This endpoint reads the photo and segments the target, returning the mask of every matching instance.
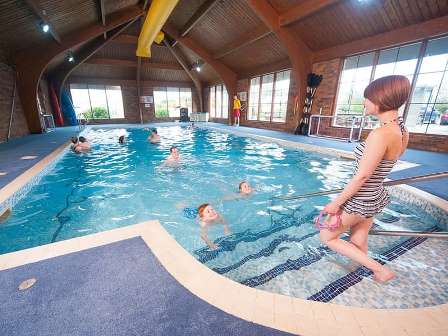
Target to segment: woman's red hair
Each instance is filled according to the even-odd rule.
[[[409,98],[411,87],[410,83],[407,77],[399,75],[393,75],[389,76],[385,76],[375,80],[368,85],[364,91],[364,97],[368,99],[373,103],[379,107],[379,111],[382,112],[393,110],[398,110]]]

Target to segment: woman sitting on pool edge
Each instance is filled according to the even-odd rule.
[[[219,246],[211,241],[208,237],[208,227],[215,224],[222,223],[224,226],[224,234],[229,236],[230,232],[229,226],[226,221],[216,212],[212,206],[207,203],[204,203],[198,207],[198,215],[200,223],[200,236],[203,241],[208,245],[210,249],[217,249]]]

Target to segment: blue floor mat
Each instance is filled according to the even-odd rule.
[[[286,333],[249,322],[225,313],[195,296],[176,281],[163,267],[148,248],[141,238],[133,238],[127,240],[18,267],[0,272],[0,325],[1,335],[15,336],[20,335],[81,335],[111,336],[116,335],[208,335],[291,335]],[[17,287],[24,279],[37,278],[36,284],[28,290],[18,292]]]

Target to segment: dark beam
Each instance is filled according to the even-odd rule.
[[[201,19],[209,12],[218,1],[216,0],[206,0],[191,17],[180,31],[180,35],[181,37],[185,37],[194,26],[198,24]]]
[[[45,10],[43,10],[35,0],[25,0],[25,2],[31,10],[40,20],[44,22],[50,26],[50,30],[49,31],[52,36],[56,42],[57,41],[60,45],[61,41],[60,36],[58,35],[46,14]]]
[[[215,59],[211,53],[190,37],[181,37],[178,32],[172,25],[166,24],[163,29],[170,37],[176,40],[183,46],[189,49],[199,56],[202,60],[210,65],[216,72],[220,77],[224,83],[226,87],[229,97],[229,105],[230,107],[232,102],[231,98],[236,94],[237,84],[237,74],[230,68],[220,61]],[[229,124],[231,124],[232,113],[229,113]]]
[[[138,67],[138,58],[137,62],[132,60],[127,60],[108,58],[90,58],[84,62],[90,64],[104,65],[122,67],[134,67],[132,68]],[[181,66],[176,64],[158,63],[145,62],[140,64],[142,68],[149,69],[156,69],[177,70],[184,70]]]
[[[340,1],[341,0],[307,0],[289,9],[283,13],[279,16],[279,20],[280,26],[285,26],[295,22],[303,19],[309,16],[318,12],[319,11]]]
[[[106,15],[105,11],[104,0],[96,0],[98,1],[98,5],[99,17],[101,21],[103,26],[107,25],[106,24]],[[108,38],[107,37],[107,33],[105,31],[103,35],[104,39]]]
[[[168,42],[165,39],[163,42],[164,44],[176,59],[187,74],[190,77],[194,84],[196,88],[198,98],[199,106],[200,111],[204,111],[203,107],[202,90],[202,86],[200,81],[196,74],[193,73],[189,67],[180,53],[170,46]]]
[[[141,75],[142,59],[141,57],[137,57],[137,65],[136,76],[137,96],[137,102],[139,111],[140,121],[141,125],[143,122],[143,116],[141,104],[140,100],[141,94],[141,81],[140,83]]]
[[[448,15],[437,18],[384,33],[365,38],[315,52],[313,56],[313,62],[319,62],[347,56],[359,53],[369,52],[369,51],[391,47],[407,43],[416,42],[427,38],[439,36],[448,33]]]
[[[120,26],[109,32],[109,36],[106,40],[97,38],[91,43],[85,46],[75,54],[76,59],[75,63],[64,62],[57,67],[49,76],[55,87],[56,92],[60,102],[61,99],[62,88],[70,74],[81,64],[111,42],[136,21],[136,19],[134,19]]]
[[[272,31],[264,24],[261,24],[255,28],[234,41],[222,47],[221,50],[213,55],[215,59],[219,59],[233,52],[251,44],[269,35]]]

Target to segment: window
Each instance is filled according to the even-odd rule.
[[[190,88],[182,88],[168,87],[166,88],[155,88],[153,92],[154,98],[155,114],[156,118],[164,118],[168,117],[173,118],[180,118],[180,108],[187,108],[189,115],[192,111],[192,94]]]
[[[216,87],[215,86],[211,86],[213,87],[210,87],[210,94],[209,98],[210,106],[210,116],[211,118],[215,118],[216,116],[216,111],[215,102],[216,104],[215,97],[215,91]]]
[[[254,120],[274,122],[285,122],[286,118],[290,78],[290,70],[287,70],[252,78],[250,82],[249,97],[249,104],[247,116],[248,120]]]
[[[227,119],[228,117],[229,101],[229,97],[225,85],[218,85],[210,87],[209,105],[210,107],[210,118],[220,118]]]
[[[448,135],[448,51],[448,37],[428,41],[427,45],[411,98],[406,118],[406,125],[411,132]]]
[[[371,80],[394,74],[406,76],[412,84],[413,91],[407,104],[399,110],[404,117],[406,124],[410,132],[437,134],[448,134],[448,37],[444,37],[398,47],[346,58],[340,78],[335,115],[363,115],[363,91]],[[350,118],[335,118],[334,126],[350,127],[351,123]],[[371,118],[366,123],[367,128],[375,125],[369,122]],[[420,53],[424,56],[419,59]]]
[[[91,85],[83,84],[71,84],[70,89],[76,114],[78,118],[95,119],[111,119],[124,118],[124,111],[122,98],[121,87],[119,86]]]
[[[336,111],[336,115],[363,115],[364,111],[363,98],[363,91],[370,81],[373,67],[374,53],[371,53],[358,56],[350,57],[345,60],[344,65],[340,79]],[[335,124],[338,126],[350,127],[352,121],[348,118],[335,118]]]

